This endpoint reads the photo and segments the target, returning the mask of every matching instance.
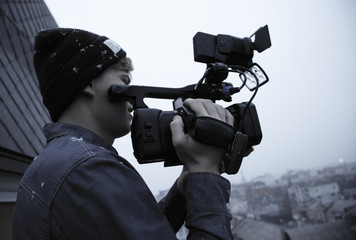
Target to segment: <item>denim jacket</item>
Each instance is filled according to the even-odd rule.
[[[124,159],[118,155],[115,149],[101,138],[89,130],[73,125],[61,123],[50,123],[45,126],[45,131],[47,143],[43,151],[29,166],[21,180],[13,220],[13,235],[14,239],[113,239],[176,239],[175,234],[184,222],[190,230],[189,239],[232,239],[230,224],[231,216],[227,208],[229,197],[230,183],[225,179],[215,174],[203,173],[190,174],[187,179],[187,191],[184,198],[178,191],[175,184],[164,199],[158,203],[137,171]]]

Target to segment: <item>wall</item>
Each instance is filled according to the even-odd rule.
[[[42,130],[43,125],[49,121],[49,116],[42,104],[35,73],[32,62],[34,37],[40,29],[57,27],[56,23],[43,0],[1,0],[0,3],[0,240],[12,239],[11,232],[12,213],[15,206],[17,188],[22,175],[32,160],[41,150],[45,142]]]

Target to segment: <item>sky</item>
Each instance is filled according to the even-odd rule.
[[[356,47],[355,43],[356,33],[356,1],[352,0],[271,0],[267,1],[259,0],[242,1],[236,0],[183,0],[175,1],[163,0],[139,1],[103,0],[99,1],[91,0],[44,0],[59,26],[84,29],[110,38],[119,44],[133,61],[135,69],[133,73],[133,85],[172,87],[181,87],[196,83],[204,73],[206,64],[194,62],[192,38],[198,31],[213,34],[226,34],[242,38],[251,36],[258,28],[268,24],[272,43],[272,47],[261,53],[255,53],[253,60],[263,68],[271,80],[260,88],[253,102],[256,106],[263,133],[262,141],[251,155],[244,159],[239,173],[234,175],[223,175],[233,183],[240,183],[243,175],[246,180],[268,173],[278,177],[290,170],[321,168],[329,164],[336,164],[342,161],[347,163],[356,161],[356,126],[356,74]],[[169,188],[180,174],[181,167],[164,168],[162,163],[139,165],[133,155],[130,134],[115,141],[114,146],[122,156],[131,162],[140,173],[154,194]],[[253,94],[246,88],[234,95],[232,103],[217,102],[225,107],[248,100]],[[150,107],[165,110],[172,110],[172,100],[148,100],[144,102]],[[241,81],[234,75],[230,74],[227,81],[239,86]]]

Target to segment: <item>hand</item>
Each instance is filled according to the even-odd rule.
[[[184,123],[180,116],[176,116],[173,120],[170,125],[172,133],[172,141],[179,159],[183,162],[184,166],[180,179],[178,181],[178,185],[183,185],[184,180],[187,173],[196,172],[209,172],[217,174],[220,174],[220,167],[222,163],[222,159],[225,153],[226,149],[198,142],[191,138],[190,135],[184,132]],[[184,101],[184,106],[191,109],[198,116],[208,116],[225,122],[233,126],[234,119],[230,112],[221,106],[216,104],[209,100],[203,99],[188,99]],[[214,134],[213,129],[211,134]]]

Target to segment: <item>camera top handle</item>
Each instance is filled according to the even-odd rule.
[[[179,97],[185,99],[190,97],[193,98],[199,98],[210,99],[213,101],[223,99],[222,87],[214,87],[208,84],[201,84],[197,89],[195,84],[179,88],[173,88],[153,87],[149,86],[127,85],[112,85],[109,90],[109,99],[111,102],[124,101],[132,101],[134,109],[143,108],[149,108],[144,102],[144,98],[175,99]]]

